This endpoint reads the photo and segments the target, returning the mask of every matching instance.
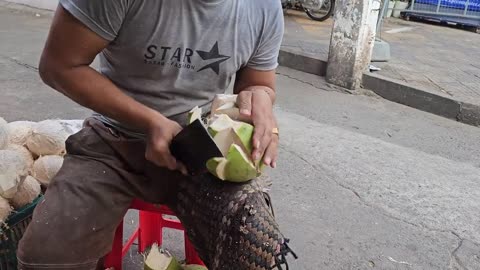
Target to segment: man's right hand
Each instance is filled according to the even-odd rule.
[[[165,167],[171,170],[178,170],[186,175],[187,171],[184,165],[175,159],[172,155],[170,151],[170,145],[173,139],[183,128],[177,123],[166,118],[155,120],[151,125],[148,130],[147,136],[146,159],[161,167]]]

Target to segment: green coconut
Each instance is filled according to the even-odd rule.
[[[182,268],[178,261],[168,252],[160,249],[157,244],[153,244],[150,251],[147,256],[145,260],[144,266],[144,270],[182,270]]]
[[[235,143],[243,147],[250,155],[253,147],[252,143],[252,139],[254,131],[254,127],[248,123],[237,121],[232,120],[228,115],[223,114],[215,117],[215,118],[211,123],[208,128],[209,133],[213,137],[215,142],[222,152],[225,157],[228,151],[231,144]]]
[[[251,125],[247,123],[241,122],[235,122],[234,125],[234,130],[236,137],[234,137],[234,141],[239,145],[246,150],[250,156],[253,150],[253,142],[252,142],[254,131],[254,127]]]
[[[222,180],[229,180],[226,178],[225,169],[226,165],[228,164],[228,160],[226,158],[222,158],[222,159],[218,165],[217,166],[215,170],[215,176],[216,174],[218,178]]]
[[[256,167],[252,161],[250,156],[245,153],[241,147],[233,143],[226,158],[228,162],[225,164],[224,173],[225,179],[232,182],[243,182],[251,180],[257,177],[258,172]]]
[[[217,172],[216,172],[218,165],[223,161],[227,159],[220,157],[215,157],[217,158],[213,158],[209,160],[208,160],[206,165],[209,172],[210,172],[215,176],[218,178]]]
[[[252,140],[254,132],[254,127],[247,123],[233,120],[226,114],[212,116],[208,130],[222,154],[224,158],[218,157],[207,162],[207,167],[208,171],[220,179],[233,182],[245,182],[261,175],[262,171],[265,166],[261,160],[255,162],[252,158],[253,145]]]
[[[193,264],[191,264],[183,266],[183,270],[208,270],[205,266]]]

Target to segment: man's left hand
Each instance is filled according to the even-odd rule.
[[[275,169],[278,152],[278,146],[279,140],[278,135],[273,132],[276,127],[277,129],[277,124],[273,114],[273,107],[271,98],[267,91],[273,91],[269,88],[265,87],[250,87],[250,88],[240,92],[237,99],[237,106],[239,107],[241,116],[250,119],[255,128],[254,130],[252,158],[257,161],[263,158],[263,162],[267,165]]]

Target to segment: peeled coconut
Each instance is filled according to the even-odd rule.
[[[214,98],[214,99],[211,106],[211,115],[214,115],[218,109],[226,104],[230,104],[226,106],[231,108],[235,107],[236,102],[238,95],[226,94],[217,94]]]
[[[150,251],[145,260],[144,267],[145,270],[182,270],[182,268],[178,261],[168,252],[160,249],[157,244],[153,244]]]
[[[21,154],[15,151],[9,150],[0,150],[0,196],[9,199],[13,197],[17,191],[17,188],[21,181],[28,173],[28,166]]]
[[[47,155],[61,155],[65,154],[65,142],[69,136],[78,132],[82,127],[83,120],[45,120],[36,124],[32,131],[32,135],[27,139],[27,146],[30,151],[38,156]]]
[[[237,107],[235,103],[227,103],[215,110],[214,114],[218,115],[219,114],[225,114],[229,116],[230,118],[235,119],[240,119],[240,111],[238,107]]]
[[[0,223],[4,223],[5,222],[12,211],[12,208],[7,200],[1,197],[0,198]]]
[[[16,122],[11,122],[7,124],[7,125],[9,144],[26,145],[28,138],[31,136],[33,128],[36,123],[35,122],[27,121],[14,121]]]
[[[33,168],[34,160],[33,156],[29,150],[25,147],[20,145],[11,144],[7,146],[6,150],[9,150],[14,151],[20,154],[24,161],[27,167],[27,171],[28,173],[32,172]]]
[[[33,175],[42,185],[48,186],[52,180],[61,168],[63,164],[63,157],[54,155],[45,156],[41,157],[34,162],[33,169]]]
[[[187,117],[188,121],[188,124],[190,124],[194,122],[195,120],[199,119],[201,120],[202,113],[202,109],[197,106],[190,111],[189,112]]]
[[[7,146],[8,142],[8,134],[7,123],[4,119],[0,117],[0,150],[4,149]]]
[[[27,176],[21,185],[18,186],[18,189],[15,195],[10,201],[12,204],[14,208],[18,209],[33,202],[41,193],[41,186],[39,182],[34,178],[31,176]]]

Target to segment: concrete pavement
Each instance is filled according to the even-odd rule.
[[[385,100],[368,91],[352,94],[328,84],[320,77],[281,67],[278,71],[278,101],[275,109],[281,126],[281,145],[278,169],[267,171],[274,183],[271,192],[278,222],[301,259],[291,263],[292,270],[343,269],[417,269],[421,270],[468,269],[480,269],[480,200],[480,144],[478,128],[453,121]],[[0,33],[2,37],[0,44],[0,115],[10,121],[22,119],[40,120],[48,118],[83,118],[91,113],[42,84],[36,70],[38,59],[50,22],[48,14],[37,17],[34,13],[14,11],[0,7]],[[142,269],[141,260],[134,247],[125,259],[125,269]],[[168,233],[168,248],[181,257],[182,253],[178,234]],[[131,231],[137,222],[136,212],[131,211],[125,219],[126,230]]]
[[[382,63],[378,62],[373,64],[383,69],[378,72],[365,74],[363,86],[390,100],[439,115],[474,125],[480,125],[480,68],[477,64],[480,60],[478,53],[474,53],[477,49],[480,38],[478,34],[462,30],[429,24],[411,22],[390,18],[385,23],[379,36],[390,44],[392,57],[390,61]],[[303,13],[292,11],[288,11],[285,18],[286,22],[286,30],[282,50],[281,60],[286,66],[323,76],[325,72],[332,23],[331,19],[324,22],[316,22],[311,20]]]

